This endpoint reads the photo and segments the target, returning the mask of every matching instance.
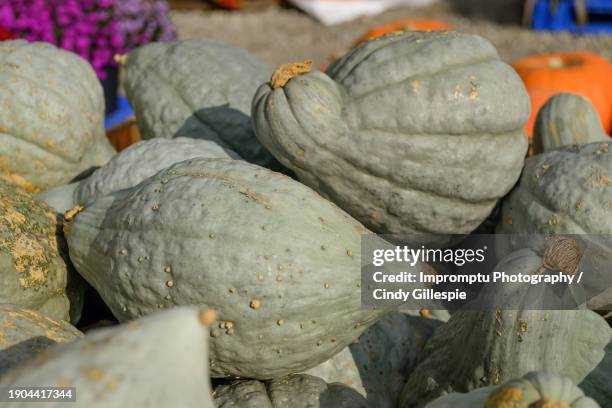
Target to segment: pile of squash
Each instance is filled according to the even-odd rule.
[[[539,111],[534,132],[534,156],[527,158],[528,141],[523,128],[530,115],[530,99],[520,77],[484,38],[450,31],[396,32],[363,42],[322,72],[311,69],[312,61],[289,63],[274,70],[245,51],[204,39],[149,44],[130,53],[124,61],[125,88],[144,140],[116,154],[103,133],[103,92],[91,68],[78,57],[47,44],[7,41],[0,48],[0,321],[0,387],[44,386],[77,387],[77,401],[71,407],[195,407],[276,408],[289,407],[352,408],[467,407],[510,408],[612,407],[612,330],[604,318],[591,310],[417,311],[361,307],[361,237],[368,234],[471,234],[501,205],[498,233],[612,234],[612,145],[589,101],[573,94],[556,95]],[[498,268],[540,271],[543,253],[527,244],[517,246]],[[94,302],[111,323],[92,325]],[[602,294],[596,307],[612,309],[609,293]],[[602,253],[612,252],[610,241],[601,241]]]

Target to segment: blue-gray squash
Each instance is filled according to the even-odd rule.
[[[612,341],[605,347],[605,355],[603,359],[594,370],[589,373],[579,385],[585,392],[589,396],[594,399],[603,407],[607,407],[612,406]]]
[[[329,384],[319,378],[304,374],[297,374],[263,382],[252,380],[239,380],[227,385],[223,385],[216,388],[213,395],[217,408],[372,408],[378,406],[369,404],[364,397],[354,390],[344,384],[336,383]]]
[[[252,115],[257,137],[282,164],[294,171],[299,179],[335,203],[376,233],[425,233],[458,234],[469,233],[485,220],[498,200],[508,192],[518,180],[528,145],[522,129],[530,113],[529,99],[521,80],[511,67],[501,61],[495,48],[486,40],[475,35],[446,32],[405,32],[365,42],[334,63],[325,73],[310,70],[310,62],[280,66],[269,82],[259,88],[253,100]]]
[[[241,159],[236,153],[229,149],[207,140],[197,140],[182,137],[173,139],[158,139],[143,141],[132,145],[118,154],[106,165],[97,170],[89,177],[79,183],[75,190],[73,195],[76,204],[86,205],[107,194],[134,186],[163,169],[178,162],[197,157],[216,158]]]
[[[215,408],[211,395],[207,350],[208,327],[214,319],[214,311],[185,307],[159,313],[124,325],[94,330],[74,342],[54,346],[45,350],[36,358],[5,375],[0,381],[1,387],[75,387],[76,401],[66,401],[58,406],[78,408],[140,407],[158,408],[181,407]],[[37,407],[48,408],[57,407],[58,401],[48,402],[35,402]]]
[[[356,390],[368,400],[373,407],[382,408],[394,408],[408,376],[415,368],[426,341],[431,336],[433,329],[442,323],[433,319],[411,316],[398,312],[391,312],[365,331],[356,342],[347,347],[330,359],[306,372],[308,374],[319,377],[328,382],[340,382]]]
[[[139,142],[118,153],[104,166],[97,169],[89,176],[78,182],[54,188],[38,195],[39,198],[46,201],[60,213],[64,213],[76,205],[86,205],[107,194],[134,186],[163,169],[178,162],[197,157],[241,159],[236,153],[213,142],[206,140],[200,140],[181,137],[173,139],[158,138]]]
[[[497,250],[505,252],[526,246],[536,249],[541,246],[540,237],[549,234],[561,235],[566,234],[578,234],[587,244],[588,254],[584,255],[581,267],[588,275],[583,282],[588,295],[590,308],[608,309],[612,308],[612,274],[609,269],[612,257],[612,154],[609,150],[612,146],[612,141],[585,144],[562,146],[531,157],[526,161],[522,176],[517,186],[503,201],[501,220],[496,230],[497,234],[516,234],[516,239],[502,239],[502,247]]]
[[[601,316],[589,309],[567,310],[533,310],[534,290],[529,284],[506,284],[493,293],[498,299],[508,299],[497,308],[480,310],[459,310],[452,314],[448,322],[438,328],[426,344],[423,359],[408,379],[400,398],[400,407],[420,407],[445,393],[466,392],[485,386],[498,385],[532,371],[552,371],[567,377],[578,384],[601,363],[605,355],[604,349],[612,338],[612,330]],[[529,249],[523,249],[514,252],[502,259],[495,267],[494,271],[504,271],[509,274],[521,273],[525,274],[546,273],[548,263],[539,254]],[[546,291],[535,294],[546,296]]]
[[[115,152],[106,137],[104,126],[104,98],[100,82],[90,65],[76,54],[57,48],[49,43],[15,40],[2,42],[0,48],[0,105],[0,177],[18,184],[22,187],[33,192],[64,184],[89,167],[105,164]]]
[[[257,87],[268,79],[272,69],[253,55],[244,50],[207,39],[193,39],[170,43],[153,43],[142,46],[131,52],[125,60],[125,87],[128,98],[135,111],[140,131],[144,139],[157,137],[170,138],[180,136],[212,140],[235,151],[247,161],[266,166],[274,162],[273,158],[256,139],[251,123],[250,104]]]
[[[569,93],[561,93],[553,96],[543,105],[537,115],[534,127],[533,146],[534,153],[538,154],[564,145],[585,144],[594,142],[607,141],[609,137],[604,130],[598,113],[589,100],[581,96]]]
[[[73,341],[82,336],[81,332],[63,320],[57,320],[35,311],[22,308],[18,306],[2,303],[0,307],[0,377],[9,370],[25,362],[52,345]]]
[[[511,380],[502,385],[480,388],[465,394],[452,393],[431,402],[424,408],[600,408],[597,402],[585,395],[583,391],[570,379],[551,372],[531,372],[520,378]]]
[[[304,185],[283,175],[240,160],[198,158],[175,164],[136,186],[100,198],[84,209],[76,209],[69,214],[66,229],[71,259],[79,272],[100,294],[119,321],[127,321],[163,308],[187,304],[205,305],[219,311],[219,319],[211,330],[211,375],[215,377],[233,376],[260,379],[268,379],[306,370],[326,360],[357,339],[362,332],[384,314],[385,310],[368,310],[361,307],[360,270],[361,236],[370,232],[341,210]]]

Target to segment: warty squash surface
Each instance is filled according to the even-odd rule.
[[[211,373],[214,377],[234,376],[259,379],[267,379],[305,370],[326,360],[352,342],[386,311],[362,309],[360,299],[360,237],[370,231],[307,187],[281,174],[239,160],[198,158],[175,164],[132,188],[102,197],[76,215],[66,227],[71,258],[78,271],[100,294],[119,321],[130,320],[158,309],[187,304],[202,304],[219,311],[219,321],[210,329]]]
[[[361,44],[331,66],[326,73],[309,71],[308,62],[282,66],[269,82],[260,87],[253,101],[252,115],[257,137],[281,163],[295,172],[300,180],[328,198],[377,233],[425,233],[458,234],[471,232],[489,215],[497,200],[506,194],[519,178],[528,142],[521,128],[529,116],[529,100],[521,80],[511,68],[500,60],[496,50],[488,41],[478,36],[445,31],[441,32],[407,32],[378,38]]]

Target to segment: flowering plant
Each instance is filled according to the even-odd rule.
[[[124,41],[124,47],[127,49],[132,49],[140,45],[155,41],[171,41],[176,39],[176,31],[174,26],[168,16],[169,9],[168,4],[165,0],[151,0],[147,1],[139,0],[117,0],[116,4],[115,17],[119,24],[119,28],[122,33]]]
[[[113,56],[150,41],[174,39],[175,31],[167,16],[168,6],[164,0],[2,0],[0,4],[0,25],[19,37],[31,41],[45,41],[78,54],[89,61],[100,78],[105,79],[107,67],[114,65]]]

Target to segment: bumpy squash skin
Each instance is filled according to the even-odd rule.
[[[257,87],[269,78],[271,68],[246,51],[206,39],[195,39],[169,43],[153,43],[138,48],[129,54],[125,66],[125,87],[128,98],[136,113],[139,128],[143,138],[147,139],[157,137],[169,138],[180,136],[212,140],[232,149],[248,161],[265,166],[269,165],[275,160],[255,138],[250,117],[250,104]]]
[[[213,408],[209,378],[207,370],[207,337],[206,316],[196,308],[178,308],[123,325],[91,331],[76,341],[48,349],[31,362],[11,372],[0,380],[0,386],[26,386],[39,385],[58,387],[76,387],[77,396],[76,401],[62,405],[78,408],[135,407],[167,408],[171,406]],[[37,402],[36,407],[56,407],[58,402]]]
[[[595,142],[608,141],[609,139],[602,126],[598,113],[590,102],[584,97],[568,93],[560,93],[550,98],[540,110],[536,118],[534,129],[533,143],[534,155],[565,145],[584,144]]]
[[[138,142],[117,154],[109,163],[98,169],[89,177],[83,180],[78,184],[73,193],[73,200],[75,204],[86,205],[107,194],[134,186],[163,169],[178,162],[198,157],[217,158],[240,159],[238,154],[227,148],[222,147],[215,143],[207,140],[197,140],[182,137],[173,139],[155,139]]]
[[[297,374],[268,381],[264,383],[255,380],[237,381],[231,384],[217,387],[214,393],[214,398],[217,408],[369,408],[373,407],[356,391],[345,385],[337,383],[329,384],[317,377],[303,374]]]
[[[234,376],[261,379],[267,379],[305,370],[324,361],[358,338],[363,331],[386,311],[362,309],[360,299],[360,237],[370,232],[352,218],[305,186],[285,176],[242,161],[199,158],[175,164],[135,187],[99,199],[76,216],[67,231],[71,258],[78,271],[100,294],[115,316],[122,322],[158,309],[184,304],[204,304],[219,311],[219,322],[211,332],[211,374],[215,377]]]
[[[531,372],[522,377],[509,381],[501,386],[481,388],[466,394],[453,393],[437,399],[426,405],[426,408],[503,408],[507,407],[518,408],[548,407],[555,408],[599,408],[598,404],[592,399],[584,395],[584,393],[572,380],[550,372]]]
[[[390,312],[361,335],[358,341],[352,344],[325,362],[307,371],[306,374],[319,377],[328,382],[339,382],[349,386],[365,396],[373,407],[382,408],[392,408],[396,407],[397,400],[410,372],[416,367],[418,357],[421,353],[426,341],[431,335],[435,327],[442,323],[435,320],[411,316],[398,312]]]
[[[532,371],[552,371],[568,377],[578,383],[601,362],[605,355],[604,349],[612,338],[612,330],[601,316],[590,310],[521,310],[460,310],[452,314],[450,320],[435,331],[425,347],[423,360],[410,376],[402,392],[400,400],[400,407],[419,407],[444,394],[454,392],[466,392],[480,387],[499,384]],[[494,270],[510,273],[535,273],[543,263],[541,257],[528,248],[512,253],[500,261]],[[527,286],[521,284],[512,297],[517,296],[523,303]],[[515,288],[507,287],[514,292]]]
[[[42,202],[36,201],[27,191],[0,179],[0,303],[9,303],[41,312],[60,320],[68,320],[69,302],[66,294],[67,278],[67,267],[62,257],[61,249],[61,227],[58,223],[55,211]]]
[[[0,353],[2,357],[0,361],[0,377],[8,371],[36,355],[50,346],[59,343],[70,342],[82,336],[81,332],[63,320],[56,320],[38,312],[22,308],[18,306],[7,304],[0,304]]]
[[[408,32],[384,37],[363,43],[331,66],[326,73],[313,72],[293,77],[285,86],[274,88],[269,84],[261,85],[253,100],[252,115],[258,139],[270,150],[281,163],[294,171],[300,180],[331,200],[374,231],[380,233],[470,233],[487,217],[498,199],[506,194],[518,179],[527,149],[527,141],[521,128],[529,116],[529,99],[520,79],[512,69],[501,61],[494,47],[481,37],[450,32]]]
[[[69,182],[74,176],[92,166],[105,164],[115,152],[106,137],[103,123],[104,117],[104,104],[102,87],[91,66],[77,55],[57,48],[48,43],[29,43],[23,40],[3,41],[0,47],[0,81],[3,85],[0,95],[0,167],[1,177],[12,181],[31,191],[42,190]]]
[[[524,172],[519,183],[502,205],[502,222],[497,228],[497,233],[549,233],[564,234],[612,234],[612,219],[610,215],[612,205],[609,201],[612,184],[612,141],[581,145],[564,146],[526,160]]]
[[[608,288],[611,282],[609,266],[612,255],[612,218],[610,214],[612,207],[611,195],[612,189],[612,141],[580,145],[563,146],[527,159],[521,178],[517,186],[503,201],[501,221],[496,230],[500,234],[583,234],[584,239],[588,239],[590,248],[597,248],[599,252],[583,258],[582,269],[594,274],[598,270],[599,276],[594,276],[584,282],[586,290],[591,293]],[[612,304],[612,288],[589,300],[589,307],[602,308]],[[522,248],[527,245],[520,236],[512,249]],[[508,251],[504,248],[499,251]]]

